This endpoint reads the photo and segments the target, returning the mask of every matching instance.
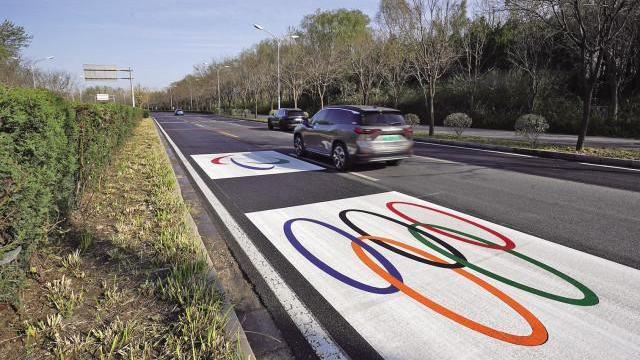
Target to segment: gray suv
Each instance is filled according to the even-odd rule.
[[[385,162],[390,165],[398,165],[402,159],[412,156],[413,148],[413,129],[407,125],[400,111],[394,109],[371,106],[345,106],[327,106],[313,116],[312,120],[306,120],[294,129],[294,147],[298,156],[304,156],[307,152],[311,152],[331,157],[334,166],[339,170],[347,170],[353,163],[380,162]]]

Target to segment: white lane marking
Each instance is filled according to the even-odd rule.
[[[633,171],[640,172],[640,169],[630,168],[614,166],[598,164],[586,163],[581,162],[580,164],[594,166],[610,168],[616,169]]]
[[[204,125],[198,124],[194,124],[197,126],[202,127],[206,127]]]
[[[366,175],[354,172],[349,172],[349,174],[357,176],[371,181],[377,182],[379,179],[374,178]]]
[[[453,161],[430,157],[418,155],[414,155],[414,157],[421,158],[429,160],[432,160],[445,163],[456,164],[461,164],[463,163]]]
[[[218,130],[218,133],[228,136],[236,138],[239,138],[239,136],[235,135],[222,131]]]
[[[185,122],[177,121],[163,121],[165,122],[161,122],[161,124],[186,124]]]
[[[496,153],[515,156],[532,158],[536,156],[513,153],[498,151],[491,150],[481,149],[466,147],[451,145],[441,144],[431,143],[419,141],[415,141],[415,142],[423,144],[438,146],[449,147],[464,149],[470,150],[487,152]]]
[[[241,248],[263,278],[292,320],[307,340],[320,359],[350,359],[344,351],[331,337],[311,312],[302,302],[271,265],[228,211],[213,193],[162,127],[159,126],[164,135],[197,185]]]

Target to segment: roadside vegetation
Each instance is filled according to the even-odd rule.
[[[110,164],[87,184],[67,222],[35,252],[31,254],[25,287],[20,290],[20,300],[12,306],[0,310],[0,353],[3,359],[43,358],[68,359],[240,359],[235,339],[226,339],[224,329],[226,318],[221,297],[214,284],[207,280],[209,269],[193,233],[187,223],[188,210],[176,190],[176,183],[151,119],[144,119],[133,131],[132,135],[115,153]]]
[[[548,1],[520,0],[509,1],[477,0],[381,0],[377,15],[372,19],[358,10],[343,9],[320,11],[305,16],[299,24],[291,24],[289,34],[282,34],[280,53],[283,107],[298,107],[312,114],[327,104],[344,104],[385,105],[418,115],[422,124],[441,125],[447,115],[464,112],[472,118],[474,127],[513,130],[516,120],[526,114],[540,115],[547,120],[550,132],[579,134],[577,149],[582,150],[585,135],[640,137],[640,49],[640,0]],[[151,93],[149,102],[153,108],[170,109],[170,103],[187,110],[229,111],[239,109],[256,114],[266,114],[277,105],[276,42],[265,33],[265,39],[233,58],[214,59],[208,64],[196,65],[192,74],[176,81],[164,90]],[[210,85],[219,79],[221,91]],[[219,96],[224,109],[217,109]],[[273,31],[268,22],[260,24]],[[257,31],[248,24],[246,31]]]

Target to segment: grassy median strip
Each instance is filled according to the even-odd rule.
[[[576,152],[574,146],[547,144],[541,143],[535,148],[539,150],[554,151],[577,154],[626,159],[640,159],[640,150],[634,150],[618,148],[585,147],[583,152]],[[427,131],[415,131],[416,140],[425,139],[425,140],[432,139],[452,140],[466,142],[506,146],[511,147],[531,149],[530,143],[526,141],[522,141],[505,139],[499,139],[475,136],[464,136],[458,137],[452,134],[434,134],[434,136],[429,136]]]
[[[73,213],[65,230],[32,257],[28,285],[23,289],[22,302],[14,309],[7,308],[0,310],[0,357],[4,359],[40,358],[51,357],[60,359],[241,359],[236,339],[225,339],[224,326],[227,319],[223,309],[223,301],[214,284],[207,280],[209,269],[187,221],[188,210],[175,190],[177,186],[151,119],[144,119],[134,131],[132,136],[119,150],[101,178],[85,191],[79,209]]]

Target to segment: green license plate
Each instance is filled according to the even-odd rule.
[[[380,140],[385,141],[398,141],[402,139],[403,138],[399,135],[383,135],[379,136]]]

